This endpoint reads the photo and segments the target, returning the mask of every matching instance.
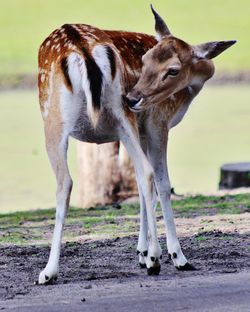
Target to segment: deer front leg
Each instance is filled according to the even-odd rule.
[[[149,275],[158,275],[160,271],[160,260],[162,253],[161,248],[158,241],[157,235],[156,220],[154,208],[152,204],[154,196],[154,181],[153,172],[152,168],[140,146],[139,141],[134,131],[129,123],[126,123],[121,130],[120,137],[129,154],[132,159],[135,169],[138,185],[139,190],[141,191],[145,204],[147,217],[148,227],[148,239],[147,254],[144,255],[145,262]],[[145,236],[145,227],[142,232]],[[142,211],[143,220],[145,218]],[[143,208],[143,201],[141,200]],[[145,245],[141,248],[144,249]]]
[[[171,189],[167,167],[166,153],[167,139],[167,135],[163,138],[158,135],[153,138],[153,131],[151,131],[151,135],[149,136],[148,153],[154,172],[156,185],[158,194],[162,208],[165,226],[166,227],[167,243],[168,252],[176,268],[180,270],[189,270],[193,268],[188,262],[181,249],[179,241],[177,237],[176,228],[173,215],[173,211],[171,205],[170,197],[171,193]]]
[[[68,143],[68,137],[63,138],[59,138],[51,133],[46,133],[46,145],[49,158],[53,169],[55,173],[57,182],[56,207],[56,217],[51,249],[48,262],[44,270],[40,272],[38,283],[41,284],[45,284],[51,282],[56,279],[59,269],[59,262],[61,242],[62,235],[65,216],[69,205],[70,195],[72,187],[72,181],[69,172],[67,164],[66,156]]]

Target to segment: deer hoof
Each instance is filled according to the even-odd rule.
[[[159,275],[161,269],[161,265],[159,265],[157,266],[151,267],[147,269],[147,272],[149,276],[155,275]]]
[[[194,266],[187,262],[185,265],[181,266],[176,266],[176,269],[180,271],[192,271],[197,270]]]
[[[144,263],[139,263],[140,268],[142,269],[146,268],[146,264]]]

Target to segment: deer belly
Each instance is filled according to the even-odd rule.
[[[100,144],[105,143],[111,142],[120,140],[119,139],[118,134],[115,127],[112,124],[101,118],[96,127],[96,128],[93,127],[88,117],[84,114],[78,118],[78,119],[73,130],[72,132],[71,130],[70,136],[80,141]]]

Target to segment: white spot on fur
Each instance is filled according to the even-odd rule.
[[[45,74],[42,74],[41,77],[41,82],[43,83],[45,80]]]

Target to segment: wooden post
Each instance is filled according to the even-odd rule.
[[[87,143],[78,142],[77,147],[77,151],[79,194],[79,201],[78,205],[83,208],[93,206],[114,203],[132,196],[137,195],[137,188],[135,180],[135,176],[133,166],[123,145],[118,142],[103,144],[99,145]]]
[[[242,187],[250,187],[250,163],[233,163],[229,164],[226,164],[221,167],[221,174],[219,186],[219,189],[232,189]]]

